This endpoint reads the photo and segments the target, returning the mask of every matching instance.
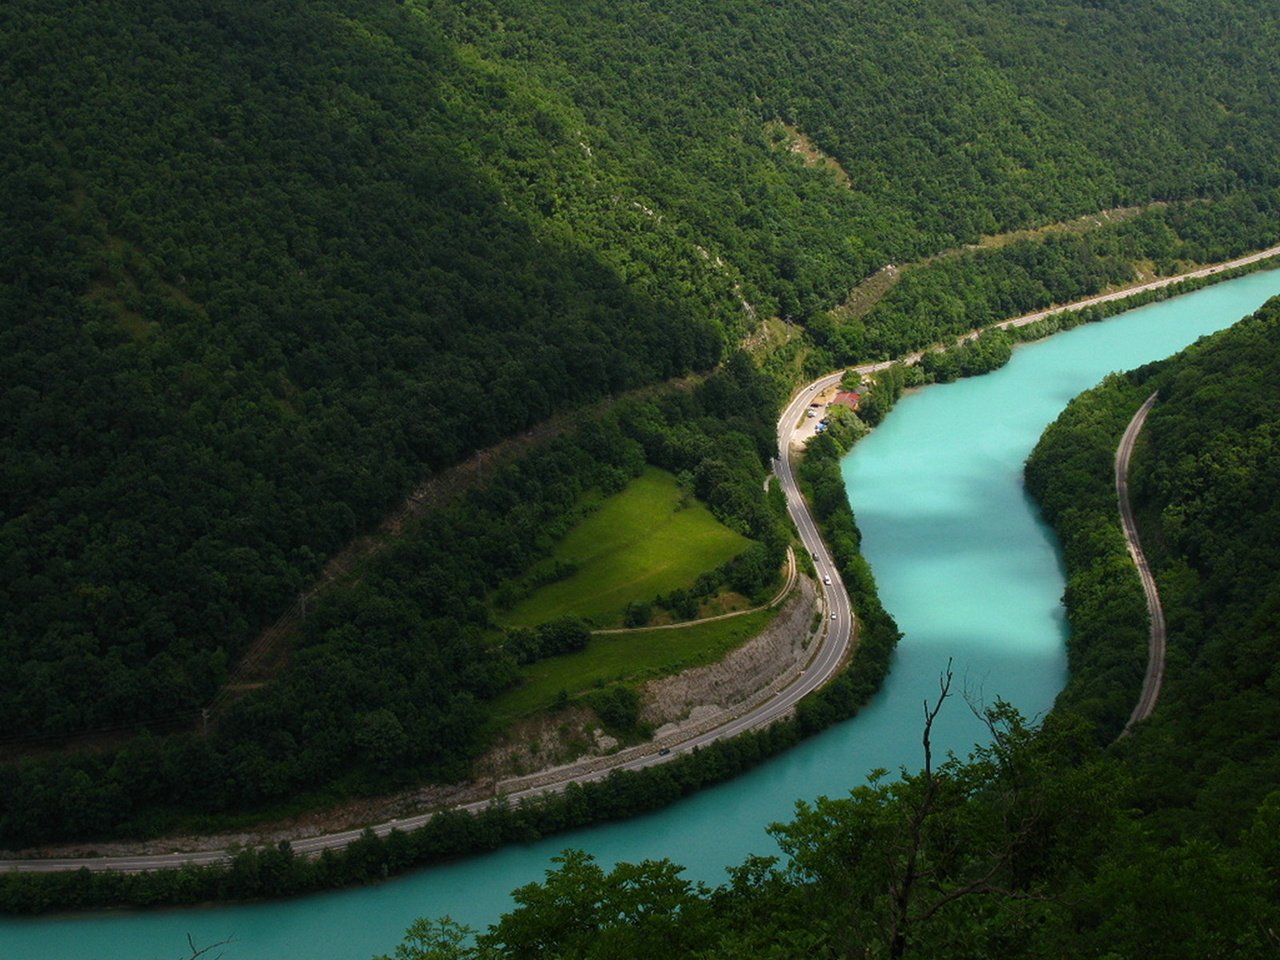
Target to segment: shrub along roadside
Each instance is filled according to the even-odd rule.
[[[1096,322],[1139,307],[1159,302],[1213,285],[1260,271],[1280,267],[1280,258],[1270,258],[1201,277],[1191,278],[1151,290],[1141,291],[1130,296],[1078,309],[1065,310],[1024,326],[1006,328],[1017,341],[1029,342],[1071,329],[1084,323]]]
[[[870,566],[860,552],[861,538],[846,492],[839,462],[846,450],[829,432],[811,440],[799,469],[799,478],[811,505],[814,517],[840,571],[857,617],[857,633],[852,663],[824,688],[798,705],[797,718],[805,735],[814,733],[855,714],[879,688],[888,672],[893,651],[901,635],[893,618],[881,605]]]

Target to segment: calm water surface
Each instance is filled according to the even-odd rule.
[[[188,932],[200,946],[232,936],[225,960],[360,960],[391,950],[414,917],[445,914],[482,928],[509,906],[511,889],[541,877],[551,857],[566,846],[584,847],[603,862],[668,857],[687,866],[687,876],[714,883],[748,854],[775,851],[765,826],[790,817],[796,799],[843,794],[877,768],[919,767],[922,700],[936,693],[939,675],[951,658],[957,683],[972,699],[1007,699],[1029,716],[1045,713],[1065,680],[1064,620],[1058,601],[1064,585],[1055,548],[1023,493],[1020,467],[1040,434],[1071,397],[1111,372],[1167,356],[1204,334],[1223,328],[1280,292],[1280,270],[1252,275],[1021,348],[1006,368],[985,377],[927,389],[903,399],[890,418],[844,462],[845,476],[883,599],[905,633],[885,688],[860,716],[798,747],[755,772],[653,815],[415,873],[376,887],[262,905],[0,921],[0,960],[173,960],[186,954]],[[937,747],[965,754],[984,731],[958,697],[944,711],[935,730]]]

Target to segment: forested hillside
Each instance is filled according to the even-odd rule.
[[[1168,667],[1160,704],[1130,759],[1149,779],[1151,806],[1192,807],[1204,815],[1199,827],[1220,836],[1231,836],[1276,781],[1280,719],[1273,694],[1277,683],[1274,615],[1280,583],[1276,432],[1280,427],[1280,402],[1274,386],[1280,376],[1280,301],[1275,300],[1231,329],[1205,339],[1175,358],[1114,378],[1076,399],[1046,434],[1027,465],[1028,485],[1063,541],[1069,579],[1065,597],[1071,622],[1071,679],[1058,704],[1098,721],[1105,737],[1117,735],[1132,708],[1146,662],[1147,617],[1142,594],[1122,539],[1108,466],[1125,425],[1148,394],[1160,393],[1131,464],[1130,486],[1145,551],[1157,577],[1169,631]],[[1193,763],[1184,744],[1200,744]]]
[[[1205,3],[927,2],[692,4],[661,0],[566,5],[542,0],[127,3],[13,0],[0,11],[0,188],[0,666],[0,726],[22,741],[195,715],[214,698],[244,650],[351,537],[368,530],[422,478],[556,413],[693,371],[707,372],[766,315],[810,325],[826,359],[920,344],[969,318],[917,324],[918,302],[832,341],[821,315],[884,263],[922,258],[989,233],[1146,201],[1175,201],[1157,228],[1054,257],[1093,259],[1052,292],[1122,277],[1116,258],[1199,256],[1274,239],[1280,120],[1274,18],[1262,0]],[[325,659],[364,713],[428,714],[450,731],[470,728],[501,674],[459,677],[449,666],[478,640],[454,645],[475,613],[469,575],[413,589],[443,592],[447,617],[390,617],[367,590],[330,609],[322,631],[351,638],[379,617],[431,650],[429,677],[392,694],[361,675],[356,653]],[[228,719],[224,735],[252,729],[272,745],[243,743],[219,808],[318,782],[350,760],[349,743],[288,776],[272,772],[302,721],[259,705],[252,724]],[[15,837],[102,829],[116,796],[84,804],[83,822],[63,824],[41,797],[75,797],[111,758],[99,756],[70,772],[3,772],[31,823]],[[742,434],[762,437],[772,390],[738,371],[730,377],[751,400]],[[786,144],[783,130],[796,129],[831,162],[812,166]],[[434,767],[456,769],[468,749],[452,733]],[[147,796],[149,776],[121,771],[121,796]],[[314,729],[348,729],[329,714]]]
[[[1155,372],[1148,383],[1161,394],[1146,428],[1150,433],[1134,464],[1133,493],[1160,588],[1170,632],[1169,708],[1156,713],[1145,736],[1146,749],[1132,752],[1132,762],[1151,791],[1144,803],[1174,834],[1189,830],[1202,837],[1229,840],[1245,825],[1264,796],[1280,782],[1280,494],[1280,301],[1273,300],[1254,316],[1221,335],[1209,339]],[[1192,740],[1199,745],[1192,761],[1184,746]]]

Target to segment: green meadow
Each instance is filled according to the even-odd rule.
[[[673,474],[651,467],[619,493],[607,499],[563,539],[547,563],[568,562],[578,567],[571,576],[541,588],[511,609],[503,618],[509,626],[533,626],[564,615],[574,615],[597,627],[619,624],[629,602],[644,602],[671,591],[692,586],[697,577],[732,559],[750,544],[749,540],[719,523],[704,505],[682,493]]]
[[[672,629],[646,629],[593,637],[584,650],[568,655],[548,658],[521,668],[523,684],[506,692],[492,703],[492,725],[498,727],[554,705],[562,693],[571,697],[617,682],[645,680],[714,662],[761,631],[775,614],[777,610],[761,610],[730,618]]]

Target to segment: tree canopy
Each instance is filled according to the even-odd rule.
[[[0,251],[0,668],[0,726],[25,743],[139,727],[190,728],[253,644],[346,543],[372,528],[419,483],[495,442],[602,399],[724,365],[697,399],[663,401],[658,426],[645,404],[619,410],[598,458],[567,453],[554,471],[572,491],[627,475],[637,455],[691,473],[699,496],[761,542],[737,574],[752,587],[782,537],[747,478],[770,453],[776,385],[744,372],[734,350],[765,316],[807,326],[814,364],[921,346],[986,316],[1123,279],[1133,258],[1167,265],[1275,240],[1280,95],[1273,79],[1276,20],[1265,0],[1106,3],[1056,0],[707,4],[638,0],[567,5],[549,0],[317,0],[310,2],[12,0],[0,18]],[[405,550],[423,561],[403,583],[381,573],[327,601],[273,690],[255,693],[208,738],[140,739],[119,753],[4,765],[0,783],[13,836],[52,838],[115,829],[158,799],[222,810],[324,782],[357,756],[386,771],[404,760],[439,775],[464,765],[480,705],[505,676],[501,657],[486,650],[473,562],[501,565],[536,554],[549,508],[539,481],[498,519],[519,527],[518,549],[503,553],[494,532],[437,516]],[[905,280],[874,316],[840,327],[822,315],[885,263],[925,259],[993,232],[1153,201],[1169,206],[1091,240],[1061,238],[948,260]],[[197,799],[163,791],[183,764],[205,764],[217,785]],[[1000,359],[994,338],[966,362],[977,368]],[[447,560],[421,544],[456,534]],[[334,697],[307,706],[317,683]]]

